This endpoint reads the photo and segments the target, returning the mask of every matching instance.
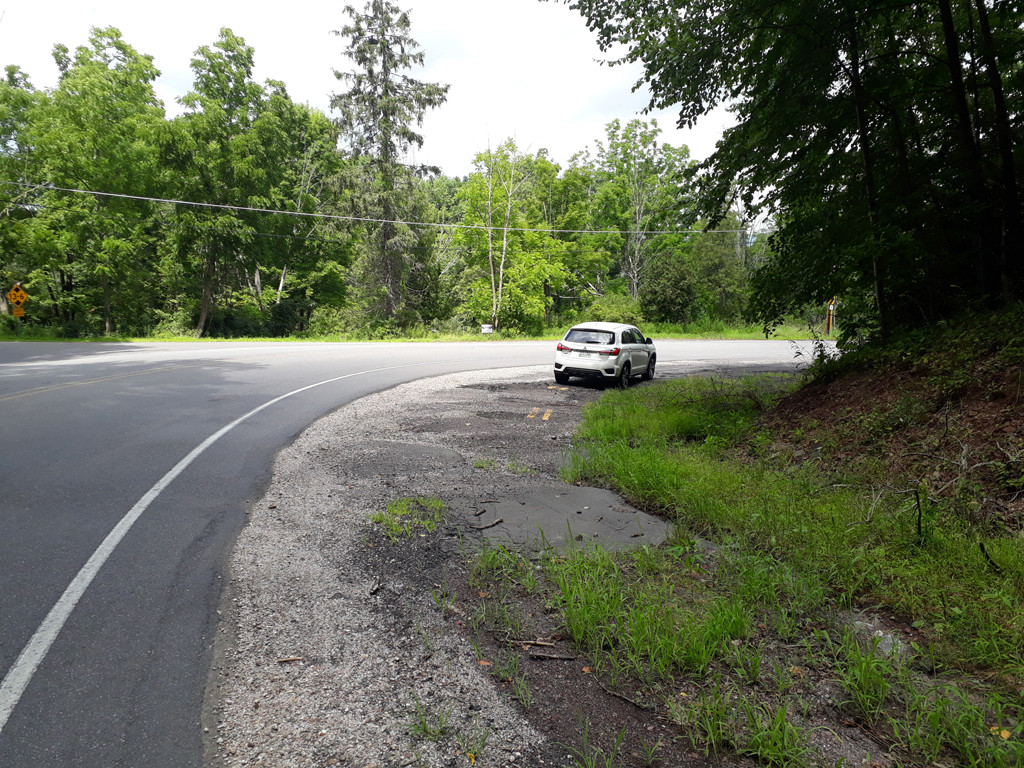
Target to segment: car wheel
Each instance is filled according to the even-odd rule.
[[[626,389],[629,385],[629,381],[631,373],[630,363],[626,362],[622,367],[619,375],[617,379],[617,385],[622,389]]]
[[[643,380],[648,381],[652,380],[655,375],[656,357],[652,355],[649,359],[648,365],[645,371],[642,375]]]
[[[570,376],[563,372],[559,372],[557,370],[554,374],[554,378],[557,384],[566,384],[569,382]]]

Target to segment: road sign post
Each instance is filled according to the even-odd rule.
[[[23,318],[25,315],[24,305],[29,297],[22,287],[20,282],[17,282],[7,294],[7,298],[13,305],[12,316]]]

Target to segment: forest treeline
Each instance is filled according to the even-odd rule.
[[[613,121],[563,165],[543,151],[527,152],[511,141],[475,149],[473,173],[458,179],[406,161],[423,142],[417,130],[426,111],[444,107],[447,85],[416,81],[409,73],[424,62],[406,13],[389,0],[369,0],[362,12],[347,6],[348,24],[335,32],[352,67],[340,73],[328,114],[292,101],[283,82],[252,80],[254,50],[227,28],[192,58],[193,84],[171,118],[154,94],[155,65],[111,28],[94,30],[86,46],[53,50],[61,75],[56,87],[39,91],[16,65],[7,67],[0,94],[0,286],[20,281],[31,296],[29,321],[70,334],[290,335],[347,332],[391,336],[422,328],[456,333],[487,323],[510,333],[531,333],[584,316],[672,322],[749,319],[770,330],[789,317],[837,298],[843,337],[888,336],[902,329],[936,323],[974,306],[998,307],[1021,297],[1024,280],[1024,224],[1021,201],[1024,8],[1014,0],[868,0],[838,4],[744,0],[566,0],[585,17],[602,46],[642,65],[653,108],[674,107],[685,124],[726,103],[737,117],[711,157],[696,165],[685,148],[666,145],[654,120]],[[753,235],[752,221],[771,234]],[[0,322],[9,310],[0,295]]]
[[[17,66],[8,66],[0,91],[0,282],[4,293],[17,281],[30,294],[26,321],[66,335],[277,335],[345,333],[386,336],[427,329],[458,332],[488,324],[509,333],[536,333],[591,311],[628,320],[738,319],[747,302],[750,267],[764,249],[745,222],[732,215],[718,233],[701,233],[692,213],[692,165],[686,149],[663,144],[655,121],[614,122],[562,168],[544,150],[529,154],[510,140],[475,153],[473,174],[461,179],[406,164],[407,149],[423,141],[413,131],[423,111],[443,103],[446,86],[384,76],[419,63],[405,14],[391,4],[374,0],[339,33],[354,70],[336,75],[344,88],[332,98],[332,116],[291,100],[284,82],[252,80],[255,51],[228,29],[192,58],[193,86],[171,118],[151,87],[159,71],[114,28],[93,30],[87,46],[53,51],[61,74],[56,87],[40,91]]]

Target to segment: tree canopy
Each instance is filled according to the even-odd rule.
[[[747,302],[746,225],[722,234],[692,232],[697,215],[688,149],[665,144],[656,121],[613,121],[563,166],[543,150],[526,152],[511,139],[474,152],[474,172],[461,180],[407,163],[409,153],[423,141],[417,130],[425,111],[443,105],[447,86],[414,81],[405,70],[422,63],[408,14],[386,0],[370,0],[363,13],[347,6],[348,24],[338,31],[352,69],[335,73],[349,88],[333,97],[332,115],[293,102],[283,81],[255,81],[256,51],[228,27],[191,57],[193,83],[170,118],[152,88],[158,73],[151,57],[135,50],[115,28],[93,30],[89,43],[73,52],[59,45],[53,53],[62,74],[55,88],[38,90],[18,67],[8,67],[0,89],[0,328],[18,329],[2,297],[16,280],[31,294],[25,321],[69,336],[118,334],[219,336],[348,333],[383,337],[419,329],[462,331],[488,323],[508,334],[531,333],[593,315],[639,322],[645,312],[653,321],[735,320]]]
[[[1021,292],[1024,263],[1019,182],[1022,75],[1018,54],[1024,46],[1024,8],[1011,0],[856,2],[733,0],[566,0],[585,17],[604,49],[624,46],[623,60],[643,64],[642,85],[650,89],[652,108],[678,108],[680,125],[690,125],[717,106],[727,103],[738,119],[700,170],[698,212],[717,223],[737,196],[752,210],[776,219],[774,254],[754,277],[754,313],[769,329],[798,307],[840,295],[850,331],[881,331],[939,320],[975,302],[994,304]]]

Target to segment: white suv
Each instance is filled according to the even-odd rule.
[[[554,364],[554,379],[561,384],[567,383],[571,376],[602,379],[626,387],[631,376],[639,375],[647,381],[655,375],[656,353],[653,341],[642,334],[634,325],[601,322],[579,323],[569,330],[556,349]]]

